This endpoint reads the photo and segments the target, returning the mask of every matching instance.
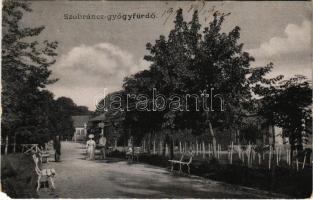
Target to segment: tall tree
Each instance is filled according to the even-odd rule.
[[[261,103],[261,106],[259,110],[260,115],[264,116],[264,117],[270,125],[275,125],[284,129],[283,134],[284,137],[288,137],[290,142],[292,151],[295,149],[302,150],[303,144],[307,138],[309,134],[312,134],[312,112],[310,108],[312,104],[312,95],[311,82],[303,76],[298,75],[294,77],[287,80],[280,81],[279,83],[274,85],[270,83],[261,85],[259,83],[254,89],[257,94],[263,98],[260,99]]]
[[[272,70],[272,64],[262,67],[255,68],[251,67],[251,63],[255,59],[242,50],[243,44],[238,43],[240,36],[240,28],[237,26],[228,33],[221,33],[222,24],[229,13],[225,13],[215,12],[209,26],[203,29],[203,36],[200,32],[202,27],[199,23],[197,10],[194,13],[191,22],[188,23],[184,21],[182,8],[177,11],[174,29],[170,31],[170,33],[167,40],[163,35],[152,46],[149,42],[146,48],[150,51],[150,55],[145,56],[145,59],[151,62],[151,71],[155,71],[159,74],[159,87],[156,88],[169,99],[172,94],[199,94],[205,92],[204,96],[211,98],[206,98],[200,99],[199,105],[207,105],[214,104],[208,109],[203,109],[199,112],[193,112],[194,115],[189,115],[189,112],[182,113],[179,109],[175,110],[169,109],[165,111],[163,126],[172,130],[187,123],[179,123],[188,118],[187,122],[194,125],[197,124],[209,130],[213,140],[214,149],[216,149],[216,141],[213,129],[214,124],[222,121],[224,127],[229,127],[239,129],[243,118],[251,108],[252,96],[251,89],[255,87],[256,83],[270,81],[274,82],[283,78],[279,76],[273,79],[267,79],[263,77]],[[212,100],[214,96],[209,92],[212,90],[224,100],[224,108],[220,108],[221,98]],[[222,113],[216,110],[223,109]]]
[[[27,27],[23,27],[21,20],[23,16],[24,12],[31,12],[30,3],[25,1],[7,0],[3,2],[2,17],[2,105],[3,112],[2,119],[2,136],[10,136],[24,132],[35,134],[43,131],[34,128],[39,126],[46,127],[47,123],[44,116],[39,120],[40,112],[38,112],[39,116],[32,115],[35,111],[39,109],[45,110],[45,108],[39,106],[43,96],[50,96],[43,90],[46,85],[55,82],[56,80],[49,79],[51,72],[49,68],[55,61],[57,42],[50,42],[46,41],[40,42],[34,38],[40,34],[44,28],[43,26],[34,28]]]

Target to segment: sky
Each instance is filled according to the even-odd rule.
[[[143,60],[144,55],[149,54],[146,50],[146,43],[153,43],[161,35],[168,36],[169,31],[173,28],[174,15],[169,11],[182,8],[184,12],[184,17],[188,22],[191,18],[193,9],[202,9],[199,16],[202,27],[207,26],[213,9],[226,13],[231,13],[224,22],[222,31],[228,32],[237,25],[241,28],[241,35],[240,42],[244,43],[244,50],[250,53],[255,59],[251,66],[264,66],[270,62],[274,62],[274,68],[269,76],[271,77],[281,74],[288,78],[298,74],[306,75],[311,80],[311,2],[278,1],[274,2],[204,2],[206,3],[182,1],[178,2],[152,1],[119,1],[115,2],[111,1],[57,1],[34,1],[31,6],[33,10],[31,13],[25,13],[21,25],[34,27],[44,25],[45,29],[36,39],[41,40],[58,41],[59,45],[57,51],[56,63],[51,67],[53,79],[58,77],[59,81],[47,87],[56,97],[65,96],[72,98],[76,104],[86,106],[91,110],[95,109],[96,100],[104,96],[104,88],[107,88],[106,93],[122,89],[123,79],[127,76],[149,67],[149,63]],[[105,19],[65,19],[65,15],[69,16],[88,15],[104,15]],[[134,14],[149,15],[149,18],[125,20],[117,16]]]

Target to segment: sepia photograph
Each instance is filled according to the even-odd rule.
[[[26,199],[239,199],[312,199],[312,69],[312,1],[202,1],[150,1],[131,0],[127,1],[75,0],[2,0],[1,69],[1,198]]]

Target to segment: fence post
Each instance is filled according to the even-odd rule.
[[[14,135],[14,139],[13,150],[14,154],[16,151],[16,135]]]
[[[159,144],[159,154],[162,155],[162,141],[160,139]]]
[[[291,150],[288,149],[288,157],[289,167],[291,164]]]
[[[245,155],[244,157],[245,153],[244,155],[245,151],[244,153],[241,149],[240,153],[241,151],[241,157],[244,164],[245,162]]]
[[[156,154],[156,150],[155,139],[153,142],[153,154]]]
[[[306,160],[307,153],[305,151],[305,154],[303,162],[302,169],[304,169]]]
[[[288,149],[286,149],[286,157],[287,165],[289,165],[289,156]]]
[[[247,148],[247,162],[248,168],[250,166],[251,160],[251,148],[250,141]]]
[[[271,166],[271,158],[272,148],[270,145],[269,149],[268,160],[268,167],[270,170]]]
[[[230,160],[230,164],[232,164],[233,152],[233,140],[231,143],[231,149]]]
[[[209,142],[209,157],[211,157],[211,153],[212,147],[211,149],[211,144]]]
[[[202,145],[203,155],[203,159],[205,159],[205,144],[203,140]]]
[[[278,156],[279,152],[279,149],[276,149],[275,153],[276,151],[276,163],[278,167],[279,164],[279,154]],[[279,147],[278,146],[278,148],[279,148]]]
[[[181,141],[179,141],[179,150],[181,154],[182,152],[182,148]]]
[[[8,151],[8,136],[6,136],[5,141],[5,155],[7,155]]]

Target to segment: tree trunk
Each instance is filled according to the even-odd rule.
[[[274,125],[271,125],[272,133],[272,146],[274,152],[275,149],[275,129]]]
[[[155,145],[156,141],[155,143],[155,138],[154,136],[153,145],[153,153],[155,156],[156,152],[156,143]]]
[[[165,157],[166,149],[166,140],[162,142],[162,146],[163,148],[162,152],[162,156]]]
[[[130,139],[131,143],[132,153],[132,158],[134,158],[134,140],[131,134],[131,128],[130,126],[128,131],[130,132],[128,132],[131,140]]]
[[[151,140],[151,132],[149,132],[148,143],[147,145],[146,145],[148,149],[147,150],[148,154],[152,153],[150,152]]]
[[[156,153],[156,134],[154,129],[153,131],[153,140],[152,147],[154,156]]]
[[[174,157],[174,143],[173,136],[171,136],[170,139],[170,159],[172,160]]]
[[[240,138],[239,136],[240,132],[239,129],[236,129],[235,142],[237,144],[241,143],[240,142]]]
[[[294,139],[291,137],[289,138],[290,150],[290,160],[289,161],[291,164],[292,165],[293,158],[294,158],[293,154],[295,147],[294,143]]]
[[[216,140],[214,132],[212,126],[211,121],[208,122],[209,127],[209,131],[212,137],[213,149],[213,156],[216,157]]]

